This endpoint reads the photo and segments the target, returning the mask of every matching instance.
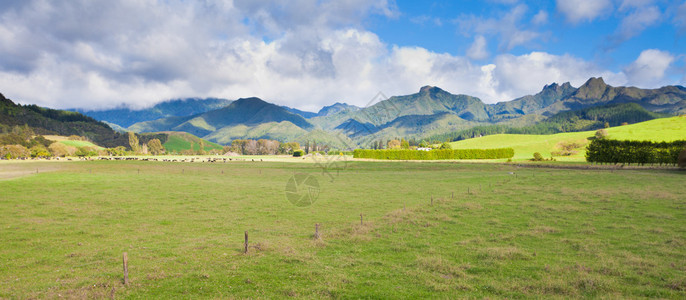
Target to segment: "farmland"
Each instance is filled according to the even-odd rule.
[[[683,172],[660,170],[587,170],[525,169],[510,165],[437,162],[398,162],[296,163],[283,161],[266,162],[182,163],[128,161],[57,162],[0,162],[0,244],[0,298],[114,297],[119,298],[259,297],[358,298],[542,297],[547,298],[590,297],[633,298],[641,297],[686,298],[686,197]],[[296,173],[311,175],[320,185],[314,204],[304,207],[293,206],[284,193],[288,181]],[[128,252],[130,285],[122,282],[122,253]],[[250,250],[243,254],[243,235],[248,230]],[[315,223],[321,224],[321,240],[313,239]]]
[[[559,151],[559,144],[563,142],[572,142],[580,144],[588,144],[588,138],[594,136],[595,131],[587,131],[583,132],[574,132],[546,135],[497,134],[450,143],[453,149],[485,149],[510,147],[515,150],[514,160],[522,160],[532,158],[534,152],[539,152],[546,158],[550,157],[552,152]],[[657,119],[625,126],[607,128],[608,138],[622,140],[628,139],[633,140],[646,140],[659,142],[663,141],[686,140],[686,116]],[[585,147],[580,147],[576,155],[555,158],[559,160],[570,161],[584,161]]]

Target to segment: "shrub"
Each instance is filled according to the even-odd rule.
[[[293,157],[300,157],[304,155],[304,150],[299,149],[297,150],[293,150]]]
[[[608,134],[606,129],[600,129],[596,131],[595,136],[596,139],[602,139],[607,137]]]
[[[533,160],[536,161],[543,161],[544,159],[540,153],[539,152],[535,152],[533,155]]]
[[[29,157],[31,153],[30,152],[27,148],[21,145],[7,145],[5,146],[0,146],[0,157],[2,157],[8,159],[25,158]]]
[[[41,145],[37,145],[30,148],[31,157],[47,157],[51,156],[51,154],[48,150],[48,149]]]

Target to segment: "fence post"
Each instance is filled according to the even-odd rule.
[[[123,255],[123,267],[124,283],[127,287],[129,285],[128,268],[128,259],[127,252],[124,252]]]
[[[317,223],[315,225],[315,231],[314,238],[316,239],[320,239],[319,228],[320,225],[321,224]]]
[[[248,240],[248,231],[245,231],[245,236],[244,249],[244,253],[247,254],[248,252],[249,243]]]

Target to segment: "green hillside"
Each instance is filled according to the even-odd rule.
[[[152,107],[138,110],[133,110],[129,108],[121,108],[97,111],[76,110],[83,114],[102,121],[106,121],[110,124],[115,124],[122,127],[128,127],[136,123],[154,120],[169,117],[182,117],[195,115],[224,107],[233,101],[224,99],[212,98],[201,99],[199,98],[188,98],[186,99],[179,99],[167,101],[159,103]],[[113,129],[118,130],[115,126],[110,125]]]
[[[128,140],[126,136],[116,132],[107,125],[92,118],[81,114],[77,112],[45,108],[34,105],[21,105],[17,104],[0,94],[0,134],[8,132],[15,126],[19,126],[28,125],[36,134],[45,135],[58,135],[65,136],[76,135],[85,137],[97,144],[105,147],[128,146]]]
[[[534,152],[539,152],[545,157],[551,157],[551,152],[559,151],[559,142],[576,142],[582,144],[588,143],[588,138],[594,136],[595,131],[585,131],[583,132],[574,132],[549,135],[530,135],[508,134],[499,134],[464,140],[451,143],[453,149],[482,149],[512,147],[515,151],[514,159],[528,159],[532,157]],[[607,128],[608,138],[615,139],[630,140],[672,141],[686,138],[686,116],[678,116],[680,117],[663,118],[630,125]],[[573,160],[580,161],[584,160],[583,146],[576,155],[567,157],[555,157],[559,160]]]
[[[261,124],[254,126],[242,125],[244,124],[224,127],[204,137],[209,140],[215,141],[222,144],[230,144],[232,140],[239,139],[271,139],[283,142],[291,141],[297,137],[307,134],[307,131],[288,121],[283,121],[279,122],[270,122]]]
[[[182,132],[164,132],[169,135],[167,141],[163,145],[168,152],[179,152],[187,150],[191,150],[191,143],[193,143],[193,150],[198,151],[201,140],[204,144],[204,150],[209,151],[215,149],[222,149],[222,146],[197,137],[188,133]]]

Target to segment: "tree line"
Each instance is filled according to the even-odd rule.
[[[511,148],[501,148],[497,149],[461,149],[457,150],[449,149],[442,149],[426,151],[419,150],[399,149],[378,150],[364,149],[357,149],[353,151],[353,158],[364,158],[388,160],[439,160],[462,159],[489,159],[512,158],[514,155],[514,150]]]

